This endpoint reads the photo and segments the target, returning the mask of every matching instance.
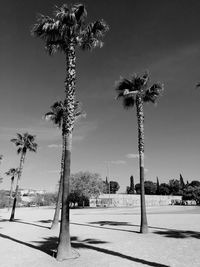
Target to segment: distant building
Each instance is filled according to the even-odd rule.
[[[27,196],[41,194],[45,194],[46,192],[46,190],[42,190],[28,189],[19,189],[19,192],[20,196]]]

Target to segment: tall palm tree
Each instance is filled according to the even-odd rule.
[[[121,78],[121,80],[117,83],[116,88],[117,94],[117,98],[123,98],[123,104],[125,109],[133,108],[136,104],[136,110],[138,126],[138,141],[139,161],[140,175],[141,197],[141,218],[140,233],[148,233],[148,226],[147,221],[145,201],[144,180],[144,119],[143,102],[150,102],[155,103],[156,99],[160,94],[163,89],[163,85],[159,83],[156,83],[149,87],[148,85],[149,79],[149,74],[145,73],[143,76],[133,75],[130,80],[125,78]]]
[[[10,209],[11,201],[13,193],[14,178],[18,175],[19,171],[19,168],[10,168],[5,174],[10,177],[11,177],[11,180],[10,193],[8,205],[8,210]]]
[[[63,115],[65,111],[66,108],[63,102],[61,101],[56,101],[51,107],[51,111],[45,114],[45,118],[48,119],[49,119],[56,125],[60,128],[64,127],[63,126]],[[62,152],[60,177],[58,193],[55,211],[54,216],[51,227],[51,229],[55,229],[58,225],[59,219],[60,208],[62,197],[62,190],[63,186],[62,186],[64,167],[64,141],[63,139]],[[82,111],[80,102],[76,101],[75,104],[74,114],[75,118],[75,122],[77,122],[80,118],[85,117],[86,117],[86,113]],[[63,137],[62,140],[64,137],[65,136],[61,136]]]
[[[20,162],[19,167],[17,180],[16,185],[15,193],[12,210],[11,214],[10,221],[13,221],[14,220],[16,204],[18,196],[19,184],[21,177],[25,158],[27,151],[36,152],[37,148],[37,144],[35,142],[35,135],[32,135],[26,132],[27,133],[21,134],[17,133],[17,138],[11,139],[11,143],[12,142],[16,145],[17,149],[17,154],[20,154]]]
[[[63,121],[64,157],[63,187],[62,202],[61,227],[60,226],[59,242],[57,254],[57,260],[60,261],[67,259],[73,256],[72,253],[70,240],[69,221],[69,186],[70,176],[72,133],[74,125],[75,92],[76,72],[76,47],[79,47],[84,50],[90,50],[96,47],[102,47],[103,43],[101,39],[108,29],[107,24],[102,20],[98,20],[85,26],[85,21],[87,16],[87,12],[83,4],[77,4],[70,6],[65,4],[60,7],[56,7],[54,19],[48,16],[40,15],[37,22],[34,26],[32,31],[33,35],[42,38],[45,42],[45,46],[50,55],[58,51],[64,52],[66,59],[66,71],[65,88],[66,98],[65,96],[66,111],[63,115]]]

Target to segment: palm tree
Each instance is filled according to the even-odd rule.
[[[5,173],[6,175],[11,177],[11,180],[10,193],[8,206],[8,210],[10,209],[11,201],[13,193],[13,189],[14,181],[15,176],[17,176],[19,172],[19,169],[17,168],[11,168]]]
[[[141,209],[141,218],[140,233],[148,233],[148,226],[147,221],[145,201],[144,180],[144,119],[143,102],[150,102],[155,103],[156,99],[160,94],[163,89],[163,85],[159,83],[156,83],[149,87],[148,86],[149,78],[149,74],[145,73],[143,76],[133,75],[130,80],[123,78],[117,83],[116,88],[117,94],[117,98],[123,98],[123,104],[125,109],[133,108],[136,104],[136,110],[138,126],[138,140],[139,162],[140,173]]]
[[[55,16],[53,19],[48,16],[40,15],[37,22],[34,26],[32,31],[33,35],[42,38],[45,42],[45,46],[50,55],[58,51],[64,52],[66,59],[66,68],[65,91],[66,95],[65,100],[66,110],[63,115],[63,136],[64,142],[63,146],[64,150],[64,160],[63,183],[62,206],[61,223],[57,256],[57,260],[60,261],[67,259],[73,256],[72,253],[70,240],[69,221],[69,186],[70,176],[72,133],[74,125],[75,92],[76,72],[76,47],[79,47],[84,50],[90,50],[96,47],[102,47],[103,43],[101,39],[108,29],[107,24],[102,20],[98,20],[85,26],[85,22],[87,14],[84,4],[77,4],[70,6],[65,4],[60,7],[56,7]]]
[[[61,101],[56,101],[51,107],[51,111],[45,114],[45,118],[48,119],[49,119],[56,125],[60,128],[63,126],[63,115],[65,111],[66,108],[63,102]],[[61,166],[60,177],[58,193],[55,211],[54,216],[51,227],[51,229],[55,229],[58,225],[59,219],[60,208],[62,197],[62,190],[63,186],[62,186],[64,167],[64,139],[63,142],[62,149]],[[86,113],[81,111],[81,106],[80,102],[76,101],[75,104],[75,108],[74,110],[75,114],[74,114],[76,123],[81,117],[86,117]]]
[[[3,155],[0,155],[0,164],[1,164],[3,157]],[[3,181],[3,177],[0,177],[0,183],[4,182]]]
[[[25,158],[27,151],[36,152],[37,148],[37,144],[35,142],[35,135],[30,135],[30,134],[26,132],[27,133],[21,134],[17,133],[17,138],[11,139],[11,143],[12,142],[16,145],[17,149],[17,154],[20,154],[20,161],[17,180],[16,186],[15,193],[12,210],[11,214],[10,221],[13,221],[14,219],[16,204],[18,196],[19,184],[21,177]]]

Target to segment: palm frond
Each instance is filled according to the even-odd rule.
[[[135,103],[135,98],[133,97],[124,97],[123,100],[123,105],[125,109],[129,109],[134,107]]]
[[[76,19],[77,23],[81,23],[82,24],[85,20],[87,16],[87,12],[85,6],[82,4],[75,4],[74,6],[73,4],[72,11],[74,12]]]
[[[97,20],[96,22],[92,23],[91,23],[83,30],[78,38],[79,45],[80,45],[83,50],[90,50],[96,47],[100,47],[100,49],[103,45],[103,42],[99,39],[104,36],[104,34],[110,29],[104,20]]]
[[[146,102],[150,102],[155,103],[158,97],[164,89],[164,88],[163,84],[159,83],[155,83],[147,90],[146,91],[143,97],[143,101]]]
[[[125,90],[132,91],[134,91],[134,87],[132,81],[128,79],[125,78],[121,78],[120,81],[116,82],[115,88],[118,93],[124,93]]]

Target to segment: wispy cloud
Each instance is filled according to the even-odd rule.
[[[127,164],[126,163],[126,161],[122,160],[114,160],[109,162],[112,164],[121,165]]]
[[[129,154],[128,154],[125,156],[129,159],[134,159],[139,158],[139,155],[138,154],[131,153]]]

